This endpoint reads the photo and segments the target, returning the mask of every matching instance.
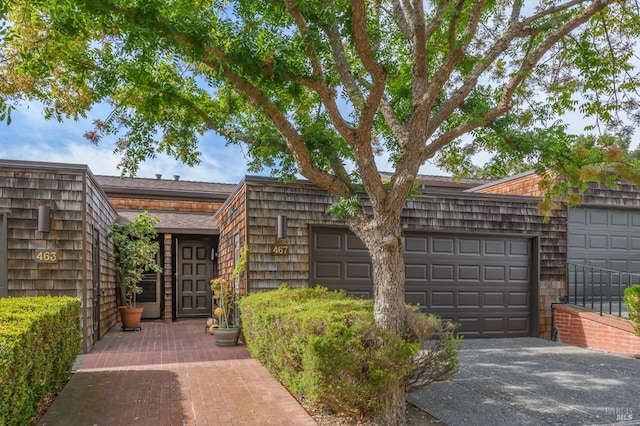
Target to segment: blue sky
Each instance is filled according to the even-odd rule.
[[[113,140],[103,140],[97,147],[82,136],[92,128],[92,121],[97,118],[105,118],[108,112],[97,107],[86,120],[76,122],[71,120],[62,123],[44,119],[41,107],[36,104],[22,104],[12,115],[12,123],[8,126],[4,123],[0,123],[0,158],[4,159],[77,164],[87,165],[95,175],[120,175],[117,166],[121,158],[113,153]],[[246,161],[241,147],[236,145],[226,146],[224,140],[210,131],[201,139],[199,148],[202,153],[200,165],[189,167],[170,157],[162,155],[142,163],[136,176],[154,178],[157,173],[162,174],[163,178],[172,179],[174,175],[179,175],[181,180],[226,183],[237,183],[247,174]],[[420,169],[421,174],[443,175],[444,173],[431,164],[427,164]],[[389,170],[384,158],[380,158],[379,167],[382,171]],[[569,120],[575,127],[579,123],[584,125],[583,119]],[[638,135],[633,138],[632,146],[638,146]],[[582,129],[577,128],[573,131],[580,134]]]
[[[60,123],[54,120],[45,120],[40,106],[36,104],[22,104],[12,115],[11,125],[0,123],[0,158],[5,159],[76,164],[88,165],[92,172],[97,175],[120,175],[117,166],[121,158],[113,153],[113,140],[103,139],[97,147],[82,136],[85,132],[92,129],[92,121],[97,118],[105,118],[109,111],[98,106],[87,119],[77,122],[70,120]],[[171,157],[162,155],[142,163],[136,176],[154,178],[157,173],[162,174],[164,178],[173,179],[173,175],[179,175],[181,180],[227,183],[238,183],[247,173],[246,160],[241,147],[236,145],[226,146],[224,140],[210,131],[200,140],[201,163],[193,167],[188,167]],[[431,165],[425,165],[420,172],[426,174],[443,175],[442,171]],[[391,169],[381,164],[382,171]],[[384,163],[385,158],[381,158],[379,163]]]
[[[36,104],[24,105],[12,113],[12,123],[8,126],[4,123],[0,123],[0,158],[6,159],[77,164],[88,165],[93,173],[99,175],[120,175],[117,165],[121,158],[113,153],[113,141],[105,139],[97,146],[93,144],[83,137],[84,132],[92,128],[93,119],[104,118],[102,110],[96,110],[85,120],[77,122],[71,120],[61,123],[43,118],[42,109]],[[225,146],[225,141],[211,133],[201,139],[200,148],[203,154],[200,165],[189,167],[168,156],[161,156],[147,161],[140,166],[137,176],[153,178],[158,172],[165,178],[173,179],[173,175],[180,175],[182,180],[228,183],[237,183],[247,174],[246,163],[242,150],[237,146]]]

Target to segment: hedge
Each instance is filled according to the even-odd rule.
[[[23,298],[0,298],[0,425],[20,425],[27,424],[36,412],[40,401],[48,394],[60,390],[68,379],[75,359],[79,351],[82,338],[80,320],[80,299],[67,297],[27,297]]]
[[[251,355],[262,363],[300,401],[336,412],[347,413],[360,417],[370,416],[382,407],[383,398],[390,386],[415,384],[417,359],[423,386],[434,380],[445,379],[456,370],[458,342],[451,330],[445,330],[435,317],[419,314],[415,309],[407,308],[408,321],[406,334],[400,336],[390,335],[376,327],[373,320],[373,303],[369,300],[356,299],[346,296],[344,292],[333,292],[321,287],[291,289],[283,286],[276,290],[244,296],[239,302],[244,338]]]
[[[624,296],[624,300],[628,310],[631,323],[635,331],[636,335],[640,336],[640,285],[635,285],[629,287],[625,289]]]

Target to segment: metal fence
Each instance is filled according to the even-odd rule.
[[[578,264],[568,263],[567,268],[569,299],[570,303],[602,312],[628,318],[628,313],[623,298],[624,290],[628,287],[634,285],[640,285],[640,273],[632,273]]]

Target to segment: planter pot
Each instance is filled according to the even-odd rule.
[[[241,326],[231,326],[227,328],[215,328],[213,332],[214,339],[217,346],[232,346],[237,345],[241,329]]]
[[[118,308],[120,312],[122,327],[123,330],[140,330],[141,328],[140,324],[143,311],[143,307],[137,307],[131,308],[124,306],[119,306]]]

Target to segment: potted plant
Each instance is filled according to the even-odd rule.
[[[144,290],[138,285],[143,278],[143,273],[149,271],[159,272],[162,270],[157,263],[156,257],[159,250],[156,226],[158,219],[150,216],[148,212],[144,212],[136,216],[135,220],[124,224],[114,223],[108,236],[114,244],[114,249],[110,257],[114,264],[117,282],[119,283],[120,292],[119,296],[120,302],[119,310],[121,315],[122,328],[126,330],[139,330],[143,308],[136,306],[136,296]]]
[[[216,321],[212,326],[213,333],[215,340],[216,346],[232,346],[237,344],[241,331],[241,327],[237,322],[237,312],[236,307],[238,294],[234,283],[246,268],[247,262],[248,249],[246,245],[241,252],[240,258],[235,266],[231,275],[232,281],[221,278],[216,278],[211,280],[211,287],[214,293],[213,315]]]
[[[233,283],[221,278],[211,279],[211,287],[214,292],[213,314],[214,318],[214,323],[212,326],[214,339],[217,346],[232,346],[237,344],[240,332],[240,326],[234,323],[234,310],[236,299],[236,292]]]

